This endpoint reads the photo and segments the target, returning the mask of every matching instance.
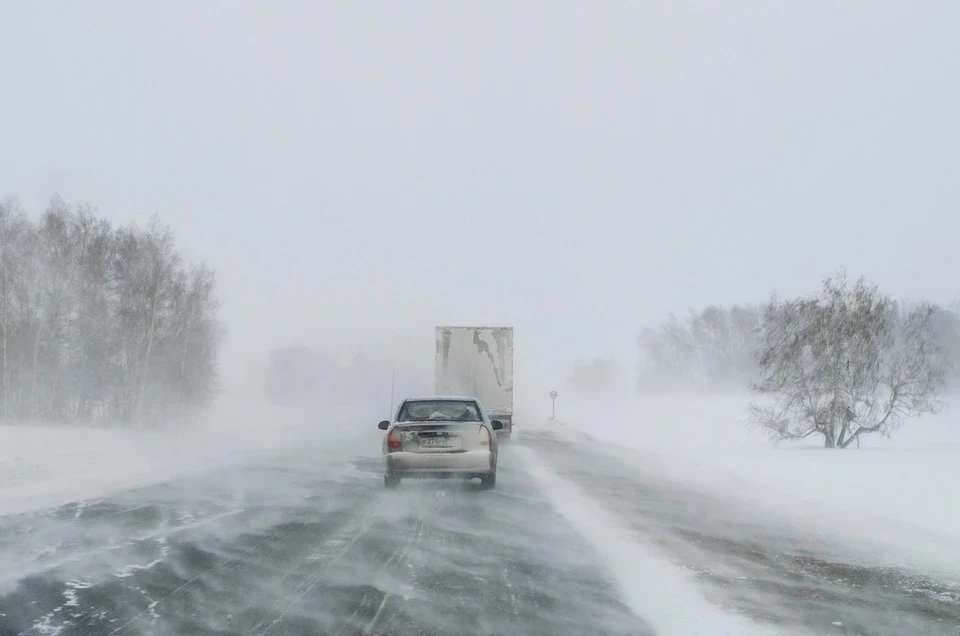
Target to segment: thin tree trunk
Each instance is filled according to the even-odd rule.
[[[79,361],[76,381],[77,383],[77,400],[75,408],[75,415],[81,420],[86,417],[86,400],[84,388],[84,384],[86,375],[85,334],[81,333],[78,353]]]
[[[146,387],[150,361],[154,342],[157,308],[157,302],[159,294],[160,281],[158,279],[153,290],[151,306],[151,311],[150,322],[147,337],[147,342],[142,369],[138,400],[136,422],[137,426],[142,426],[142,421]]]
[[[38,320],[37,328],[37,332],[34,345],[32,377],[31,400],[32,413],[29,415],[32,417],[38,417],[37,408],[37,377],[39,353],[39,347],[42,331],[42,321]]]
[[[25,376],[24,363],[26,358],[22,340],[20,343],[20,354],[17,356],[18,360],[18,372],[16,386],[16,401],[14,411],[14,419],[18,421],[22,418],[22,414],[24,402],[24,396]]]
[[[77,392],[76,403],[73,407],[73,415],[79,419],[84,416],[85,404],[84,380],[86,371],[85,366],[85,346],[87,334],[83,332],[83,328],[85,314],[84,309],[84,302],[86,298],[84,262],[86,257],[89,238],[89,226],[82,225],[83,231],[79,253],[73,275],[71,277],[71,287],[73,287],[73,280],[76,279],[76,288],[77,294],[75,300],[77,312],[74,327],[78,348],[79,362],[77,376]]]
[[[200,303],[198,298],[192,304],[189,316],[184,331],[184,337],[181,355],[178,392],[177,416],[181,416],[183,409],[183,390],[186,361],[189,345],[190,333],[197,310],[197,305]]]
[[[9,388],[8,349],[8,327],[9,323],[8,318],[8,275],[6,263],[4,263],[3,268],[3,366],[2,389],[2,417],[3,421],[7,421],[9,413]]]

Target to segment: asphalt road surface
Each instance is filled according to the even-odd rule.
[[[590,545],[556,512],[521,461],[529,452],[617,517],[619,523],[693,576],[706,600],[777,633],[904,635],[960,634],[960,588],[924,575],[849,563],[817,542],[758,519],[759,513],[682,486],[658,480],[588,444],[575,446],[546,432],[527,432],[502,448],[497,489],[489,492],[459,481],[405,481],[398,490],[384,491],[378,446],[369,454],[329,461],[313,448],[258,463],[33,514],[0,519],[0,617],[0,634],[184,634],[436,635],[469,634],[656,634],[651,622],[630,606],[617,581]]]

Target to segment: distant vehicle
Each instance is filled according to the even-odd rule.
[[[492,418],[503,422],[504,427],[497,436],[509,438],[513,430],[513,327],[453,326],[436,326],[435,392],[440,396],[463,395],[475,396],[484,406]]]
[[[494,488],[496,484],[498,449],[497,432],[504,427],[501,421],[491,419],[479,401],[470,397],[435,397],[409,398],[402,401],[397,410],[393,422],[385,420],[379,423],[379,429],[385,431],[382,448],[385,464],[384,486],[397,487],[403,478],[480,478],[482,487]]]

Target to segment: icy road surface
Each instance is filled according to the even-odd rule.
[[[397,492],[382,489],[379,449],[337,462],[323,459],[331,450],[307,449],[238,467],[49,510],[0,518],[0,635],[15,634],[311,634],[541,634],[553,636],[564,634],[834,634],[909,635],[960,634],[960,587],[921,573],[878,568],[844,557],[834,547],[763,518],[758,512],[645,474],[643,468],[604,453],[600,444],[568,442],[547,432],[526,432],[501,450],[498,489],[489,492],[457,481],[406,481]]]

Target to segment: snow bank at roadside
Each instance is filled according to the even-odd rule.
[[[523,457],[523,464],[555,508],[573,528],[591,544],[617,579],[625,600],[636,613],[650,623],[657,633],[675,636],[699,636],[706,633],[718,636],[748,636],[783,632],[763,628],[738,616],[726,613],[708,602],[698,591],[697,584],[657,553],[636,541],[629,532],[621,527],[615,517],[593,502],[576,486],[558,475],[541,462],[534,451],[522,446],[511,450]]]
[[[590,437],[614,445],[616,454],[642,471],[740,498],[798,524],[869,551],[873,560],[891,566],[917,567],[960,575],[960,562],[953,558],[960,549],[960,506],[956,506],[956,486],[960,481],[960,413],[957,408],[942,415],[909,422],[892,438],[865,438],[860,449],[830,450],[816,447],[816,441],[774,445],[744,423],[749,396],[691,396],[647,397],[594,405],[565,406],[564,420],[569,423],[550,426],[563,434]]]
[[[259,457],[337,440],[342,451],[348,440],[356,440],[351,449],[380,448],[367,440],[375,429],[370,419],[345,411],[319,413],[277,408],[248,400],[232,400],[199,425],[185,430],[154,432],[39,425],[21,426],[0,426],[0,515],[8,515],[57,506],[74,501],[107,496],[115,492],[157,484],[194,474],[212,471],[255,460]]]

